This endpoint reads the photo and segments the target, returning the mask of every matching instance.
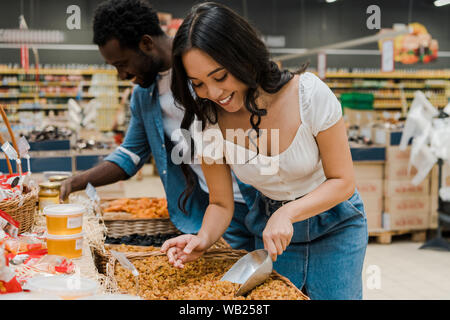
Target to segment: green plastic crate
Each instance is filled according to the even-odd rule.
[[[370,93],[364,93],[352,92],[350,93],[342,93],[340,97],[341,104],[344,109],[344,107],[348,108],[362,110],[369,110],[373,109],[374,95]]]

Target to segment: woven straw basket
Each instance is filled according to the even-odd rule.
[[[249,252],[242,250],[237,250],[222,248],[217,249],[210,249],[201,256],[206,259],[220,260],[223,261],[229,260],[236,261],[243,256]],[[307,296],[300,290],[287,278],[282,276],[274,270],[271,276],[273,279],[282,281],[286,286],[294,289],[300,300],[309,300],[311,299]],[[112,286],[118,288],[117,280],[115,278],[115,268],[117,259],[110,255],[106,267],[106,275],[109,279]],[[158,251],[151,252],[135,252],[125,253],[125,256],[132,262],[135,260],[155,256],[161,256],[166,255]]]
[[[38,200],[38,188],[32,188],[28,192],[23,194],[22,197],[18,197],[14,199],[8,200],[0,201],[0,209],[8,214],[15,220],[20,223],[19,230],[19,234],[24,233],[30,231],[34,223]]]
[[[128,235],[134,234],[151,235],[155,235],[159,233],[163,234],[167,234],[178,233],[180,232],[172,223],[168,218],[164,219],[156,218],[154,219],[145,219],[123,220],[104,220],[105,225],[107,229],[107,235],[110,237],[117,238]]]
[[[124,218],[114,219],[110,219],[104,218],[103,220],[107,229],[107,235],[110,237],[117,238],[128,235],[135,234],[147,235],[166,234],[170,234],[181,233],[173,224],[169,218],[159,218],[137,219],[128,219]],[[106,203],[117,199],[113,198],[109,199],[102,199],[102,207],[106,205]]]

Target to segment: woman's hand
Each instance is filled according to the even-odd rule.
[[[264,248],[267,250],[273,261],[276,261],[277,255],[281,255],[285,251],[291,240],[293,235],[293,224],[291,220],[291,213],[288,205],[284,205],[272,214],[272,215],[268,221],[265,228],[263,232],[263,236]]]
[[[168,257],[169,263],[178,268],[183,268],[185,263],[196,260],[208,249],[208,245],[206,240],[196,235],[190,234],[185,234],[165,241],[161,248],[161,252],[166,253]]]

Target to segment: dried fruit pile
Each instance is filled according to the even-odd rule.
[[[278,279],[273,275],[265,282],[253,290],[245,297],[235,297],[234,294],[241,285],[219,280],[223,275],[233,264],[235,260],[210,259],[201,258],[186,265],[184,269],[180,269],[173,267],[169,264],[166,256],[155,256],[131,260],[140,273],[139,280],[140,293],[138,293],[135,286],[135,280],[130,271],[117,264],[115,268],[115,276],[120,290],[129,294],[138,294],[145,299],[166,300],[218,300],[222,299],[231,300],[305,300],[304,296],[293,287]]]
[[[127,213],[132,216],[128,218],[144,219],[151,218],[168,218],[169,216],[167,208],[167,202],[165,198],[146,198],[134,199],[124,198],[111,201],[106,204],[103,209],[104,216],[107,218],[123,218],[123,216],[114,213]]]

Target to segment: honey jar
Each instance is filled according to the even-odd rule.
[[[86,210],[84,206],[77,204],[57,204],[44,207],[43,214],[46,216],[47,228],[48,233],[52,235],[68,235],[80,233],[82,231],[83,215]]]
[[[48,178],[50,182],[53,182],[62,184],[62,182],[66,180],[66,179],[70,177],[66,175],[53,175],[55,176],[51,176]],[[67,196],[67,199],[62,201],[64,203],[69,203],[69,199]]]
[[[61,184],[57,182],[45,182],[40,184],[39,185],[40,189],[39,194],[39,211],[43,212],[42,211],[46,206],[60,203],[59,196],[60,198],[60,190]]]
[[[55,235],[47,234],[47,247],[49,255],[56,255],[65,257],[70,259],[81,258],[82,254],[84,235],[83,233],[80,233],[72,235]]]

